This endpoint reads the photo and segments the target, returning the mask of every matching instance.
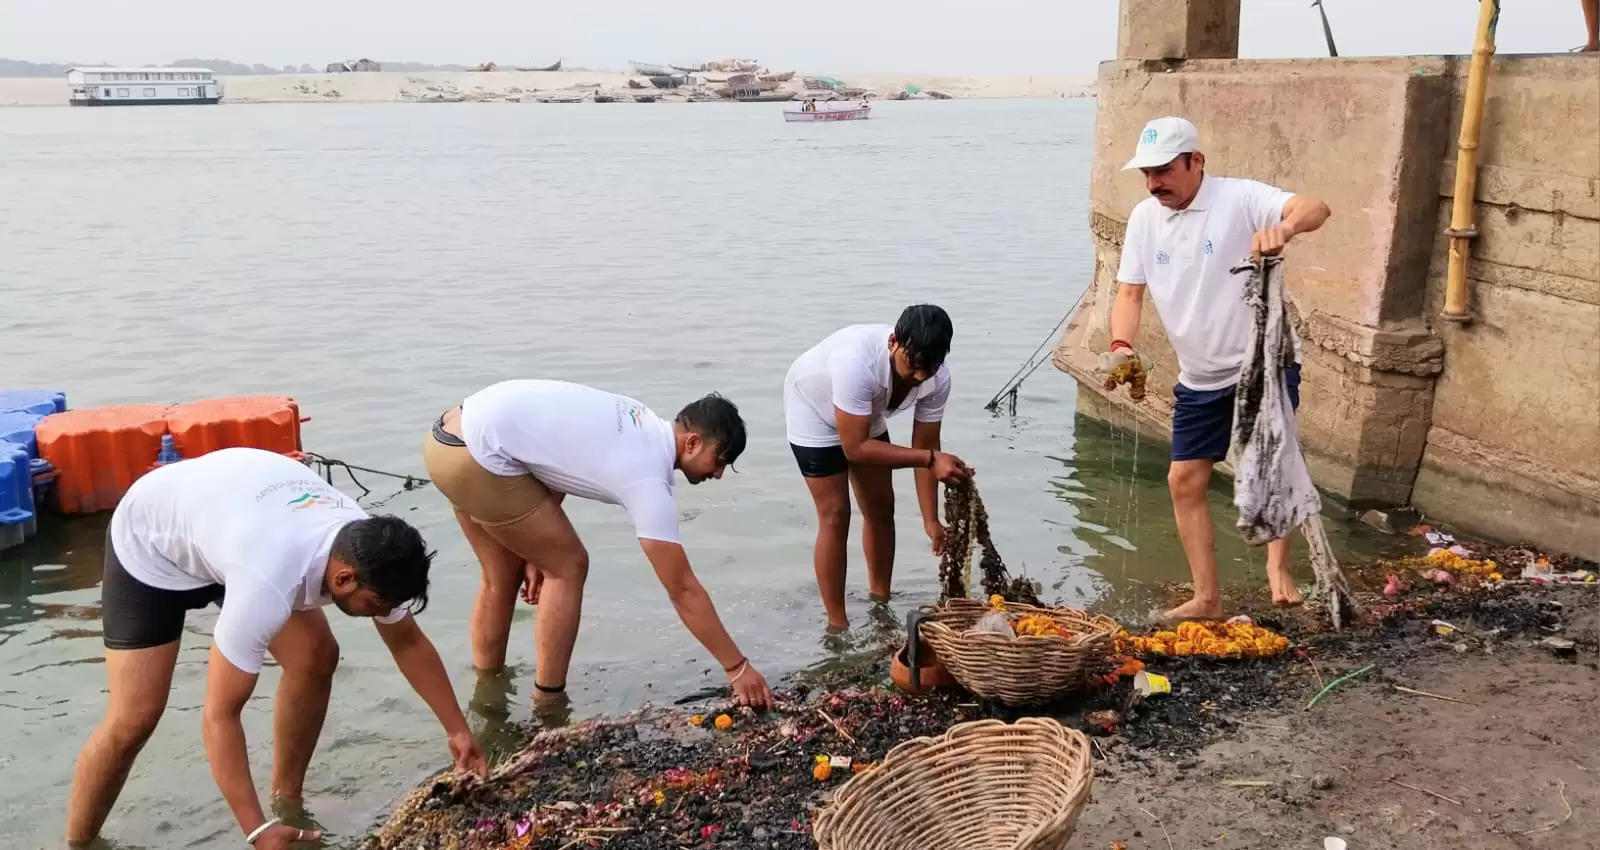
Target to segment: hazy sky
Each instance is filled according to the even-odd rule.
[[[562,58],[571,66],[622,67],[628,59],[683,64],[732,56],[756,58],[773,67],[833,72],[868,71],[969,74],[992,73],[1093,74],[1097,63],[1115,55],[1117,0],[815,0],[777,3],[688,0],[602,0],[598,2],[552,2],[537,0],[268,0],[248,3],[237,0],[0,0],[0,56],[37,61],[145,64],[185,57],[214,57],[276,66],[363,57],[436,63],[539,64]],[[1469,53],[1476,19],[1476,0],[1325,0],[1341,55]],[[1241,54],[1250,57],[1325,56],[1321,26],[1308,0],[1243,0]],[[1500,20],[1498,49],[1505,53],[1563,51],[1584,41],[1580,0],[1509,0]]]

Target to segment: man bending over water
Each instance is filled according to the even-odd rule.
[[[906,307],[895,326],[872,324],[850,326],[835,332],[795,359],[785,379],[784,408],[788,440],[815,505],[819,524],[814,550],[814,568],[831,631],[849,627],[845,607],[846,548],[850,518],[850,487],[864,516],[863,539],[871,599],[888,601],[896,546],[892,470],[914,467],[919,507],[935,555],[942,554],[944,534],[937,512],[936,482],[966,479],[973,473],[958,457],[940,451],[941,422],[951,386],[951,374],[944,362],[954,334],[947,312],[933,304]],[[890,443],[887,418],[914,407],[910,448]]]
[[[566,494],[624,506],[632,519],[639,542],[683,623],[722,666],[740,704],[764,707],[772,701],[768,685],[726,631],[706,591],[695,577],[681,542],[672,482],[678,469],[692,485],[721,475],[745,449],[746,430],[735,405],[714,393],[688,405],[669,423],[632,398],[573,383],[548,380],[509,380],[489,386],[442,415],[424,439],[423,454],[431,479],[454,507],[458,523],[481,564],[482,578],[471,620],[474,665],[483,672],[504,666],[511,620],[519,587],[526,602],[539,602],[535,624],[535,695],[543,700],[561,699],[579,627],[583,592],[589,566],[588,554],[561,506]]]
[[[233,447],[153,470],[134,483],[112,514],[105,553],[102,613],[109,691],[108,714],[87,741],[78,760],[69,798],[67,839],[76,846],[97,837],[141,749],[157,725],[167,702],[187,610],[218,604],[203,709],[203,740],[217,785],[248,841],[258,850],[276,850],[321,837],[317,830],[301,830],[266,819],[252,778],[240,715],[269,651],[282,669],[275,702],[272,795],[293,802],[301,797],[305,773],[325,717],[339,648],[321,608],[331,602],[349,616],[371,618],[401,671],[444,726],[456,767],[487,775],[486,761],[455,699],[440,657],[411,615],[426,606],[430,557],[419,533],[398,517],[372,517],[297,461],[273,452]]]

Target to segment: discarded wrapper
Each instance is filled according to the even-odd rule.
[[[1324,850],[1347,850],[1347,843],[1344,839],[1336,837],[1325,837],[1323,844]]]
[[[1170,694],[1171,689],[1169,680],[1165,677],[1140,670],[1133,678],[1133,684],[1135,691],[1143,697],[1147,697],[1156,694]]]
[[[847,770],[851,768],[852,762],[851,757],[845,756],[831,756],[829,760],[829,765],[831,769]]]
[[[1455,625],[1442,620],[1435,619],[1430,623],[1436,634],[1443,636],[1449,636],[1459,630]]]

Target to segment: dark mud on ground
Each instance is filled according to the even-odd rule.
[[[1390,601],[1373,595],[1360,623],[1333,634],[1310,612],[1263,609],[1254,612],[1255,622],[1292,638],[1290,652],[1263,660],[1147,657],[1148,670],[1169,677],[1173,692],[1138,700],[1127,678],[1058,705],[1017,712],[958,692],[909,697],[887,685],[887,656],[783,692],[780,708],[758,716],[718,700],[541,733],[487,784],[464,787],[441,781],[409,798],[369,847],[550,850],[595,846],[624,850],[689,847],[812,848],[811,818],[851,771],[835,767],[825,780],[813,775],[817,755],[878,763],[895,744],[972,719],[1047,715],[1090,733],[1097,754],[1096,793],[1072,846],[1165,847],[1151,808],[1189,807],[1161,826],[1187,836],[1182,846],[1255,847],[1303,846],[1277,842],[1275,818],[1298,816],[1305,841],[1318,833],[1390,837],[1356,846],[1448,847],[1541,845],[1505,827],[1490,808],[1445,830],[1407,801],[1375,820],[1343,806],[1357,782],[1382,785],[1394,777],[1362,769],[1363,748],[1377,747],[1402,710],[1412,744],[1451,751],[1443,761],[1451,777],[1474,770],[1483,708],[1402,694],[1397,708],[1395,685],[1430,691],[1429,682],[1451,682],[1457,693],[1480,691],[1483,704],[1561,711],[1568,731],[1593,712],[1599,592],[1594,586],[1501,585],[1487,588],[1424,588]],[[1524,786],[1535,805],[1551,796],[1539,783],[1548,770],[1540,755],[1514,748],[1516,764],[1500,766],[1484,793],[1510,800]],[[1305,704],[1330,681],[1370,664],[1372,670],[1331,690],[1312,711]],[[1551,671],[1547,679],[1525,682],[1508,672],[1536,665]],[[1548,749],[1563,738],[1535,730],[1528,741]],[[1560,653],[1541,642],[1553,636],[1574,642]],[[711,727],[724,710],[735,724],[724,732]],[[1234,798],[1239,810],[1218,810],[1212,798]],[[1383,751],[1391,762],[1408,748],[1400,744]],[[1508,790],[1498,785],[1520,774],[1523,784]],[[1572,764],[1594,762],[1593,745]],[[690,725],[689,716],[704,713],[704,729]],[[1383,791],[1419,797],[1390,783]]]

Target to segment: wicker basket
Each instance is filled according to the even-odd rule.
[[[1048,718],[1023,718],[1014,724],[985,720],[956,725],[940,738],[916,738],[894,747],[879,767],[857,775],[839,788],[815,817],[814,834],[820,850],[1060,850],[1066,846],[1090,793],[1093,769],[1087,737]]]
[[[1012,706],[1045,703],[1086,688],[1095,677],[1108,671],[1118,625],[1113,619],[1063,607],[1044,608],[1008,602],[1007,613],[1046,614],[1064,624],[1075,636],[1018,636],[1010,639],[994,633],[966,633],[989,608],[985,603],[970,599],[950,599],[920,625],[920,636],[933,648],[957,682],[976,695]]]

